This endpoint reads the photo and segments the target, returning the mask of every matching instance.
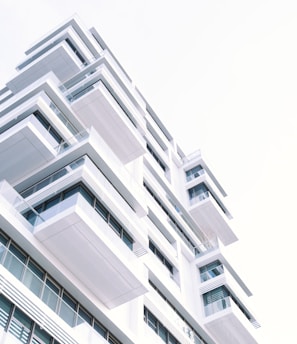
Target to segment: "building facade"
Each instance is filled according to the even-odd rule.
[[[223,201],[226,194],[199,152],[186,156],[113,55],[95,29],[87,30],[75,16],[49,33],[26,51],[26,58],[18,67],[15,75],[0,92],[0,261],[0,343],[80,344],[84,343],[141,344],[163,343],[182,344],[255,344],[253,329],[259,326],[248,305],[250,291],[229,263],[227,246],[237,240],[230,224],[231,216]]]

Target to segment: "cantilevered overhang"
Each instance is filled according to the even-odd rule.
[[[125,112],[101,80],[92,85],[88,89],[81,91],[86,93],[73,102],[72,108],[77,114],[80,119],[85,125],[87,127],[93,126],[102,137],[108,144],[123,163],[127,163],[143,155],[146,151],[145,142],[141,136],[138,129],[134,125]]]
[[[217,341],[222,344],[257,344],[257,342],[252,334],[255,330],[255,326],[246,318],[238,307],[230,297],[229,299],[229,306],[216,313],[205,318],[205,322],[204,323],[206,328],[213,337]]]
[[[12,184],[20,178],[45,164],[56,156],[57,153],[54,147],[58,144],[50,135],[36,118],[32,115],[31,115],[4,132],[0,136],[0,158],[2,162],[0,166],[0,180],[5,179]]]
[[[238,240],[228,222],[228,219],[216,201],[213,197],[209,191],[207,194],[199,199],[197,198],[196,202],[189,207],[189,211],[192,216],[200,227],[207,235],[211,237],[216,236],[221,240],[224,245],[230,244]]]
[[[41,241],[46,248],[50,251],[98,297],[109,309],[120,305],[142,295],[147,292],[147,277],[143,265],[133,253],[112,230],[108,225],[84,199],[79,195],[75,195],[64,201],[57,206],[41,214],[45,221],[36,226],[34,233],[37,239]]]
[[[78,72],[81,68],[81,62],[77,58],[74,53],[65,42],[61,42],[53,48],[39,58],[30,65],[25,69],[20,71],[14,78],[7,83],[7,86],[15,93],[23,89],[31,84],[49,72],[53,72],[61,82],[69,78]]]

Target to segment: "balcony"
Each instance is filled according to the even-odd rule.
[[[209,264],[209,269],[203,271],[206,266],[201,262],[202,271],[200,277],[201,282],[199,290],[206,304],[204,308],[205,318],[205,325],[214,337],[217,336],[218,340],[223,344],[241,343],[246,344],[252,344],[256,343],[251,334],[252,331],[259,326],[255,318],[246,306],[249,302],[248,297],[252,295],[250,291],[237,274],[233,270],[223,256],[219,256],[219,262],[214,255]],[[225,264],[220,264],[223,260]],[[205,257],[208,262],[210,257],[208,259]]]
[[[141,156],[145,153],[145,143],[138,130],[134,125],[122,107],[107,88],[101,80],[99,80],[93,84],[84,86],[77,90],[75,95],[72,95],[72,109],[76,112],[83,123],[88,127],[93,126],[100,135],[106,142],[123,163],[127,163]]]
[[[0,272],[1,292],[14,303],[20,307],[28,316],[43,327],[48,333],[52,333],[62,343],[67,343],[72,344],[83,343],[87,340],[88,343],[98,343],[107,344],[108,342],[98,328],[98,331],[88,323],[80,315],[77,310],[74,309],[47,284],[45,280],[40,279],[33,271],[4,246],[0,243]],[[0,339],[5,338],[11,343],[22,343],[16,337],[1,331],[0,325]]]
[[[78,58],[65,41],[55,46],[51,49],[46,52],[41,51],[38,57],[38,54],[27,61],[28,65],[23,69],[20,70],[16,77],[9,81],[6,85],[15,93],[16,93],[28,86],[46,74],[46,73],[53,72],[57,77],[62,82],[75,74],[81,69],[82,62]]]
[[[230,244],[238,240],[236,236],[231,228],[228,223],[228,218],[222,207],[209,191],[204,191],[204,192],[194,196],[190,201],[190,205],[189,210],[190,213],[201,228],[209,237],[213,237],[215,235],[221,240],[224,245]]]
[[[252,318],[248,319],[239,307],[234,301],[232,297],[229,296],[218,300],[205,306],[205,326],[209,331],[212,336],[222,344],[258,344],[251,333],[255,328],[259,327],[258,323]]]
[[[0,136],[0,143],[1,147],[0,154],[0,160],[6,162],[1,164],[0,171],[0,180],[5,178],[11,183],[13,183],[23,176],[32,172],[39,167],[43,166],[57,155],[55,147],[59,144],[58,143],[43,126],[34,115],[31,115],[5,131]]]
[[[131,300],[147,292],[147,281],[143,267],[138,260],[136,256],[112,230],[110,227],[94,209],[90,205],[81,194],[77,193],[72,196],[41,213],[38,218],[34,228],[34,236],[50,251],[73,273],[90,288],[101,301],[109,308],[115,307]]]

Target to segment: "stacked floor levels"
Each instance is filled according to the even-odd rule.
[[[26,51],[26,58],[17,68],[17,73],[0,92],[0,343],[81,344],[85,343],[140,344],[176,343],[187,344],[255,344],[253,332],[258,325],[248,306],[247,300],[251,293],[230,264],[225,251],[237,238],[230,226],[231,215],[222,200],[226,194],[199,152],[186,156],[117,61],[95,29],[87,30],[75,16],[55,29]]]

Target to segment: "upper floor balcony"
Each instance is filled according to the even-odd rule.
[[[61,82],[62,82],[77,73],[83,66],[83,62],[78,57],[69,44],[65,40],[48,47],[50,48],[45,51],[41,51],[29,59],[26,67],[20,70],[16,76],[7,83],[8,88],[14,93],[17,93],[37,80],[49,72],[53,72]]]
[[[44,165],[57,156],[57,147],[59,144],[59,136],[57,136],[55,132],[50,132],[40,121],[37,117],[32,114],[0,134],[0,143],[1,147],[0,152],[0,158],[2,162],[0,169],[0,179],[4,178],[13,183],[23,176],[32,172],[39,167]]]
[[[79,186],[69,189],[44,202],[34,209],[7,183],[3,181],[0,186],[1,191],[0,198],[4,221],[13,222],[15,218],[23,222],[19,215],[23,214],[28,221],[26,226],[40,242],[62,262],[66,268],[79,278],[107,307],[112,308],[129,301],[147,292],[147,281],[146,270],[137,257],[137,253],[134,249],[134,240],[114,217],[111,217],[106,208],[84,189]],[[140,248],[135,244],[135,250]]]
[[[73,301],[68,297],[60,296],[58,288],[47,278],[42,278],[38,269],[33,265],[27,264],[16,254],[4,245],[0,243],[0,271],[1,293],[4,295],[22,310],[27,316],[38,324],[41,328],[50,333],[61,343],[75,344],[80,343],[99,343],[106,344],[111,342],[107,340],[107,335],[111,341],[114,338],[104,326],[95,320],[93,325],[90,321],[90,316],[84,309],[77,309],[73,305]],[[7,333],[1,330],[1,326],[7,330],[9,314],[1,308],[0,323],[0,339],[4,340],[4,338],[10,343],[24,343],[24,340],[28,339],[31,330],[27,322],[22,322],[20,318],[14,327],[9,328]],[[32,343],[42,343],[40,337],[32,340]],[[116,339],[113,340],[118,343]]]
[[[254,318],[250,318],[249,314],[245,312],[241,306],[231,294],[230,296],[223,297],[205,306],[205,314],[206,316],[204,322],[205,326],[216,340],[223,344],[257,344],[257,342],[252,334],[252,333],[259,325]]]
[[[200,278],[201,282],[199,290],[204,302],[205,325],[214,337],[220,339],[220,342],[228,344],[233,343],[243,343],[249,344],[256,343],[251,332],[256,328],[260,326],[255,318],[247,307],[248,301],[248,297],[252,294],[236,273],[229,269],[229,264],[224,265],[218,259],[209,264],[200,267]]]
[[[228,221],[233,218],[221,198],[226,197],[226,193],[209,168],[201,156],[200,151],[197,151],[184,159],[183,171],[185,175],[186,183],[185,185],[188,198],[188,209],[190,213],[195,220],[208,237],[212,237],[216,236],[226,245],[238,240],[232,229]]]
[[[220,200],[209,189],[206,183],[202,182],[196,185],[192,188],[188,190],[189,196],[189,211],[190,213],[200,226],[203,231],[209,236],[212,237],[215,235],[226,245],[230,244],[238,240],[231,227],[229,223],[229,214],[228,212]]]
[[[83,80],[69,89],[65,94],[72,104],[72,108],[86,127],[93,126],[107,143],[123,163],[127,163],[143,155],[146,151],[145,142],[143,138],[144,128],[144,121],[136,108],[116,81],[105,65],[102,65],[90,76],[85,80]]]

